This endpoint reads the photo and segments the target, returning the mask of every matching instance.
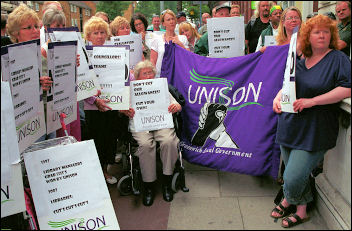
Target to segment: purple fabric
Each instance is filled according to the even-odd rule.
[[[212,58],[200,56],[181,48],[174,44],[166,44],[161,71],[161,77],[167,77],[170,84],[176,87],[187,101],[181,113],[183,120],[183,125],[180,145],[183,150],[183,157],[189,162],[224,171],[253,175],[269,175],[277,179],[280,155],[279,145],[275,143],[275,137],[277,125],[277,116],[272,109],[272,103],[277,93],[282,87],[283,79],[289,45],[268,47],[264,53],[258,52],[245,56],[230,58]]]
[[[97,97],[95,96],[91,96],[91,97],[84,99],[84,110],[98,110],[98,109],[94,103]]]

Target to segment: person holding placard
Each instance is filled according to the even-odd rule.
[[[209,55],[208,36],[208,32],[209,31],[205,32],[196,44],[195,46],[194,53],[199,54],[197,55],[207,56]],[[225,3],[214,8],[213,10],[215,10],[215,14],[213,14],[213,17],[230,17],[230,13],[231,7]]]
[[[115,177],[108,174],[107,169],[108,164],[113,164],[117,147],[117,139],[119,139],[127,132],[128,118],[117,111],[113,111],[106,103],[110,101],[106,99],[101,99],[97,96],[101,93],[99,91],[97,95],[84,100],[86,120],[90,136],[94,140],[102,167],[105,178],[108,184],[113,184],[117,183],[117,179]],[[84,35],[85,39],[91,42],[93,46],[102,46],[105,42],[109,33],[109,25],[101,18],[93,16],[84,24]]]
[[[66,26],[66,18],[64,13],[62,10],[58,10],[53,8],[48,8],[45,12],[42,19],[44,28],[46,32],[49,28],[65,28]],[[80,118],[79,105],[77,101],[77,119],[69,124],[66,125],[66,127],[68,134],[75,137],[77,141],[81,141],[81,133]],[[45,75],[47,75],[47,59],[46,61],[48,47],[48,43],[51,42],[49,38],[44,44],[41,49],[42,55],[42,70]],[[61,137],[65,136],[65,131],[61,128],[55,132],[57,137]],[[79,66],[79,55],[77,55],[77,66]],[[46,97],[46,95],[44,92],[44,97]]]
[[[173,42],[181,47],[186,49],[189,50],[187,37],[183,35],[179,35],[175,33],[176,21],[176,16],[173,11],[172,11],[168,9],[164,11],[163,11],[160,17],[161,22],[164,27],[165,27],[166,31],[163,35],[156,38],[151,44],[151,48],[150,61],[155,65],[157,70],[156,77],[160,77],[161,67],[164,54],[165,50],[165,43]]]
[[[148,28],[148,24],[147,20],[144,15],[140,13],[137,13],[133,15],[130,23],[131,28],[134,33],[137,33],[142,35],[142,36],[143,55],[145,59],[150,59],[150,50],[148,46],[147,46],[145,42],[146,30],[147,26]]]
[[[261,49],[262,53],[265,45],[266,37],[267,35],[268,37],[268,39],[266,40],[269,40],[269,38],[274,41],[276,41],[274,39],[278,32],[278,27],[279,25],[282,12],[282,10],[281,6],[277,5],[275,5],[271,7],[270,12],[270,17],[269,15],[270,21],[270,25],[264,30],[262,32],[259,38],[256,50],[257,51],[258,51]],[[276,45],[276,42],[272,44],[272,45]],[[267,43],[269,44],[270,42],[271,41],[267,41]]]
[[[309,220],[306,210],[307,205],[313,198],[308,179],[312,171],[323,158],[327,151],[336,145],[339,127],[339,101],[351,96],[351,62],[338,48],[338,31],[335,22],[325,15],[316,15],[301,26],[299,41],[304,58],[297,61],[295,78],[297,100],[293,103],[294,113],[281,112],[281,89],[273,101],[273,111],[279,113],[276,140],[280,145],[281,152],[285,165],[283,192],[284,198],[279,205],[272,210],[271,217],[280,218],[287,215],[288,208],[292,205],[297,207],[296,213],[283,219],[282,226],[288,228]]]
[[[199,35],[197,31],[189,22],[185,21],[179,25],[179,33],[180,35],[184,35],[187,37],[189,44],[189,48],[191,52],[194,52],[194,48],[196,43],[197,43],[201,36]]]
[[[34,11],[24,4],[20,4],[10,15],[9,13],[7,28],[10,38],[13,43],[17,43],[24,42],[36,39],[40,39],[39,19],[37,15]],[[46,112],[46,101],[45,92],[51,88],[53,82],[49,76],[44,75],[40,77],[40,83],[44,92],[44,109]],[[36,141],[43,141],[47,139],[51,139],[56,137],[56,132],[51,132],[53,133],[43,135]]]
[[[143,197],[143,204],[146,206],[151,206],[153,202],[155,194],[154,189],[154,184],[157,178],[156,167],[156,142],[160,142],[160,155],[163,166],[162,186],[163,196],[164,200],[169,202],[173,200],[173,192],[171,188],[174,167],[178,157],[178,148],[179,140],[176,135],[175,129],[171,128],[161,129],[153,131],[140,132],[136,132],[134,126],[133,118],[135,114],[135,110],[131,107],[129,110],[121,111],[130,118],[130,130],[134,139],[136,140],[139,146],[136,154],[139,158],[139,160],[142,176],[144,188]],[[134,71],[136,80],[153,79],[156,74],[156,69],[152,63],[148,60],[146,60],[138,63],[135,67]],[[181,111],[182,107],[170,93],[170,104],[167,110],[171,113],[175,113]]]

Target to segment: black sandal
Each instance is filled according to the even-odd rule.
[[[282,222],[281,226],[284,228],[289,228],[305,222],[309,220],[311,218],[307,217],[302,219],[303,218],[301,218],[296,214],[292,214],[288,216],[282,219],[284,220],[281,221],[287,221],[288,225],[286,226],[285,227]],[[294,222],[290,219],[288,218],[292,217],[296,219],[296,222]]]
[[[291,205],[287,206],[289,207],[284,207],[281,202],[280,202],[278,206],[283,210],[279,210],[276,205],[275,207],[271,212],[270,216],[273,218],[281,218],[287,216],[289,213],[290,215],[291,209]],[[279,216],[273,216],[272,213],[275,212],[279,214],[281,215]]]

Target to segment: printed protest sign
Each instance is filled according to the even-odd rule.
[[[108,229],[110,230],[119,229],[119,227],[111,201],[97,153],[93,140],[81,142],[53,147],[26,153],[24,155],[25,164],[32,193],[40,228],[41,229]]]
[[[100,85],[101,90],[101,94],[98,98],[107,99],[110,101],[106,104],[114,110],[127,110],[129,107],[129,87],[124,85],[128,80],[128,65],[126,64],[126,60],[128,57],[126,47],[114,46],[108,45],[110,46],[99,46],[87,47],[91,56],[91,60],[94,71],[98,77]]]
[[[298,27],[294,28],[294,32],[291,37],[289,48],[289,50],[287,58],[282,89],[281,104],[281,109],[283,112],[298,113],[293,110],[293,103],[296,99],[295,75],[296,65],[296,51],[297,37]]]
[[[244,16],[238,17],[212,18],[207,20],[208,39],[209,55],[210,57],[223,58],[235,57],[244,55],[244,48],[245,43],[244,36]]]
[[[168,112],[168,107],[170,104],[170,99],[167,82],[166,78],[158,78],[154,79],[140,80],[132,81],[130,85],[131,89],[131,107],[135,110],[135,114],[133,120],[134,125],[136,132],[143,131],[147,131],[156,130],[164,128],[174,128],[172,114]]]
[[[267,36],[269,35],[265,36],[264,46],[275,46],[276,44],[275,36]]]
[[[10,83],[11,94],[13,99],[12,103],[13,107],[16,111],[14,115],[16,127],[17,139],[20,153],[46,133],[45,128],[44,107],[42,97],[40,96],[42,92],[39,81],[39,76],[41,73],[41,64],[40,41],[39,40],[33,40],[22,43],[13,44],[8,46],[1,47],[1,69],[2,79]],[[27,57],[32,57],[35,59],[23,59],[23,55],[24,49]],[[23,60],[32,60],[27,62]],[[24,85],[29,87],[21,87]]]
[[[21,165],[19,164],[20,158],[19,149],[17,141],[13,106],[9,83],[1,81],[1,218],[21,212],[25,211],[25,207],[23,186],[21,169]]]
[[[53,79],[53,84],[47,95],[47,132],[48,134],[61,128],[61,125],[59,116],[62,112],[66,114],[65,124],[69,124],[77,119],[77,115],[76,84],[76,59],[77,41],[71,41],[69,42],[61,42],[49,43],[48,50],[48,67],[49,77]]]
[[[12,176],[10,182],[6,184],[2,182],[1,185],[1,218],[8,216],[25,211],[26,209],[24,195],[23,183],[22,178],[21,165],[22,164],[18,163],[17,164],[13,164],[10,169],[11,171],[10,175]]]
[[[77,41],[77,54],[80,55],[80,64],[77,68],[77,102],[82,100],[90,97],[96,94],[99,87],[99,83],[93,71],[89,67],[90,63],[84,43],[80,33],[77,27],[71,27],[69,28],[48,28],[49,36],[52,42],[67,41]]]
[[[132,35],[117,36],[111,37],[111,45],[129,45],[130,47],[130,52],[129,67],[132,71],[133,70],[135,65],[139,62],[142,61],[143,52],[142,45],[142,38],[140,34],[130,34]]]

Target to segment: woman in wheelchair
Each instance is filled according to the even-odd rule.
[[[143,192],[143,204],[146,206],[151,206],[153,202],[155,194],[154,189],[154,183],[157,179],[156,164],[156,142],[160,142],[160,158],[163,166],[162,185],[163,199],[169,202],[173,200],[173,191],[171,187],[173,172],[178,156],[178,147],[179,141],[174,128],[162,129],[153,131],[139,132],[134,131],[133,119],[135,112],[132,107],[128,110],[120,111],[130,118],[130,130],[134,139],[138,142],[138,148],[136,155],[139,159],[144,189]],[[135,67],[134,70],[135,80],[153,79],[156,74],[156,70],[153,64],[148,60],[139,62]],[[171,113],[175,113],[181,111],[181,106],[170,93],[170,104],[167,110]]]

